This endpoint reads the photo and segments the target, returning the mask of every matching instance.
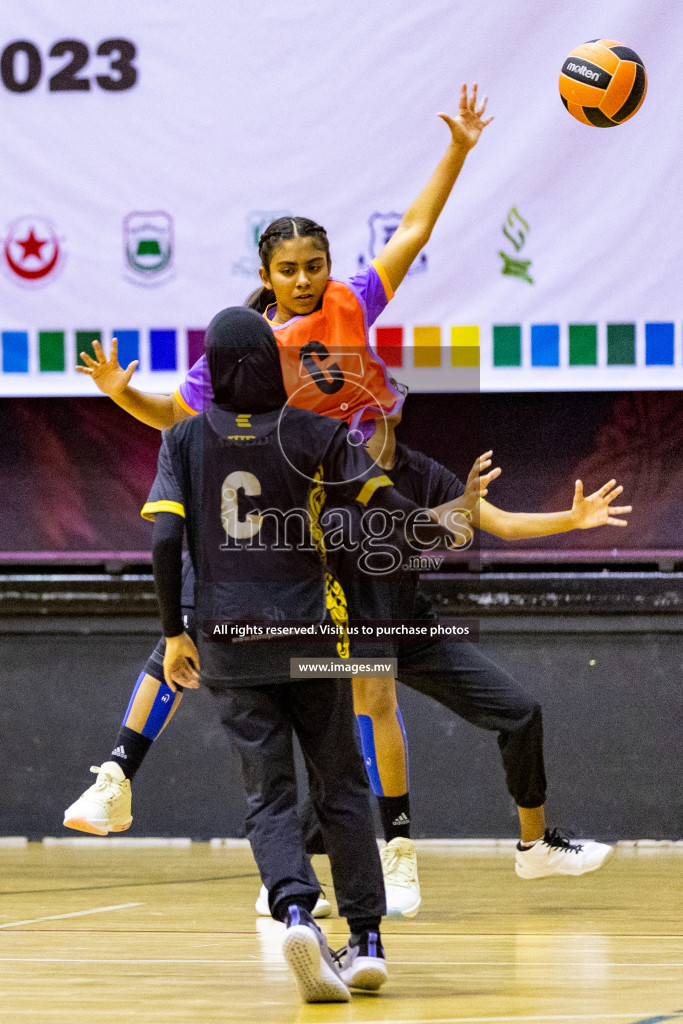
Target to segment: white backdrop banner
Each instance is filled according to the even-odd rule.
[[[495,119],[472,152],[425,250],[372,332],[372,340],[397,375],[418,391],[679,388],[683,385],[681,177],[683,138],[677,124],[683,105],[680,65],[683,5],[661,0],[579,0],[570,4],[443,1],[365,0],[239,3],[228,0],[176,2],[5,0],[0,28],[0,96],[4,164],[0,202],[0,395],[93,394],[94,386],[74,369],[78,351],[118,335],[122,361],[141,360],[133,382],[145,391],[170,391],[202,349],[203,329],[220,307],[241,302],[257,284],[257,236],[269,221],[286,212],[311,217],[329,230],[335,277],[348,277],[373,258],[438,162],[450,137],[437,111],[456,113],[461,82],[478,82]],[[581,125],[563,109],[556,84],[565,57],[580,42],[601,36],[619,40],[639,53],[647,69],[650,91],[634,119],[609,130]]]

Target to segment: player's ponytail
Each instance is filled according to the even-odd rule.
[[[263,313],[269,305],[271,305],[276,301],[274,292],[264,286],[260,286],[251,293],[244,301],[244,306],[259,313]]]
[[[260,236],[258,247],[262,265],[265,271],[269,271],[273,255],[282,242],[297,237],[310,237],[316,240],[318,247],[325,252],[329,266],[330,260],[329,242],[324,227],[309,219],[300,217],[281,217],[270,224]],[[262,285],[249,295],[245,301],[244,305],[261,313],[276,300],[275,293]]]

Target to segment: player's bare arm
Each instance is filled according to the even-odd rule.
[[[631,512],[632,506],[617,506],[611,505],[624,490],[613,478],[589,496],[584,496],[582,481],[576,480],[572,509],[550,513],[511,513],[498,508],[483,499],[478,507],[474,519],[474,525],[505,540],[527,539],[557,534],[577,529],[589,529],[604,525],[623,527],[629,522],[621,517]]]
[[[188,412],[180,405],[172,395],[162,395],[140,392],[130,386],[130,380],[138,365],[138,360],[132,361],[125,369],[120,366],[118,359],[118,340],[113,337],[111,351],[108,357],[98,340],[93,342],[95,359],[83,351],[79,354],[85,366],[76,366],[77,371],[91,377],[99,389],[113,400],[118,406],[138,420],[156,429],[167,429],[189,416]]]
[[[487,102],[486,96],[479,105],[476,83],[469,95],[467,85],[462,85],[458,115],[454,118],[445,113],[438,114],[451,131],[451,140],[446,153],[438,165],[428,183],[404,214],[395,232],[378,257],[394,289],[401,283],[417,255],[426,243],[459,175],[469,150],[476,144],[483,130],[493,118],[484,119]]]

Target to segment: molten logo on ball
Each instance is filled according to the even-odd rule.
[[[584,77],[597,81],[600,76],[598,72],[590,70],[585,64],[579,65],[568,60],[563,71],[568,72],[574,72]]]

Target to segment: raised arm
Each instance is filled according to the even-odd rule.
[[[346,433],[341,431],[336,440],[336,448],[330,449],[336,459],[328,478],[333,479],[345,476],[350,482],[345,487],[346,497],[370,509],[383,509],[404,524],[404,538],[409,545],[417,544],[420,551],[440,546],[456,548],[469,545],[473,537],[470,521],[477,504],[487,492],[489,484],[501,474],[500,467],[490,470],[492,451],[486,452],[476,460],[469,474],[464,493],[455,498],[436,507],[425,509],[400,493],[390,478],[365,450],[351,447],[345,443]]]
[[[79,354],[85,365],[76,367],[77,371],[91,377],[100,390],[111,398],[118,406],[138,420],[159,430],[167,429],[191,415],[176,401],[173,395],[163,395],[140,392],[130,386],[129,382],[138,364],[137,360],[133,361],[124,370],[118,363],[118,340],[113,337],[111,352],[108,358],[98,341],[92,342],[96,360],[83,351]]]
[[[630,512],[631,506],[614,507],[610,504],[623,492],[623,486],[616,486],[616,481],[612,479],[588,497],[584,497],[582,481],[576,480],[573,504],[570,510],[551,513],[511,513],[498,508],[483,500],[479,504],[474,517],[474,525],[505,540],[527,539],[553,535],[577,529],[589,529],[603,525],[628,526],[627,521],[618,517]]]
[[[445,154],[427,184],[402,217],[398,227],[378,257],[387,273],[394,291],[403,280],[415,258],[426,243],[458,177],[468,152],[476,144],[483,129],[492,119],[483,120],[487,98],[477,107],[477,85],[472,86],[472,96],[468,96],[467,86],[463,83],[458,114],[455,119],[444,113],[439,114],[451,131],[451,141]]]

